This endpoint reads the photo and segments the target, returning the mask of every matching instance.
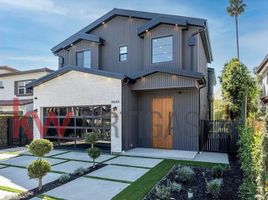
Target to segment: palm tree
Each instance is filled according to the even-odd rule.
[[[236,29],[236,37],[237,53],[237,57],[239,60],[239,48],[238,31],[238,16],[242,14],[244,12],[246,5],[247,4],[243,3],[243,0],[229,0],[229,4],[230,3],[228,7],[227,6],[227,11],[229,15],[233,17],[233,16],[235,17]]]

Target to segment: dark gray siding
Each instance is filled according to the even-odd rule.
[[[69,48],[69,51],[65,50],[62,50],[56,54],[63,57],[64,59],[64,66],[76,66],[76,52],[82,51],[85,50],[91,50],[91,55],[92,61],[91,59],[92,68],[94,68],[98,69],[100,65],[99,54],[100,53],[99,46],[97,43],[84,40],[82,40],[74,45],[73,47]]]
[[[155,28],[148,32],[144,34],[144,68],[148,68],[156,66],[175,67],[181,69],[181,60],[182,62],[181,55],[181,28],[177,26],[161,24]],[[173,61],[171,62],[164,62],[153,64],[152,63],[152,54],[151,56],[152,50],[151,52],[152,39],[155,38],[159,37],[163,37],[164,36],[173,36]]]
[[[173,97],[173,105],[174,113],[173,117],[174,131],[174,141],[173,148],[181,150],[193,150],[198,151],[199,143],[199,107],[199,93],[198,89],[194,89],[190,90],[174,90],[159,92],[140,92],[138,95],[138,109],[139,113],[138,122],[138,147],[145,147],[149,148],[152,147],[152,118],[151,114],[152,108],[152,98],[157,97],[166,96]]]
[[[137,119],[138,121],[137,97],[136,93],[131,91],[130,85],[123,84],[122,91],[122,101],[123,105],[122,120],[122,127],[123,133],[122,131],[123,139],[123,150],[127,150],[131,148],[133,148],[137,146],[138,126]]]
[[[101,45],[101,58],[102,62],[101,69],[104,70],[118,72],[126,74],[130,74],[132,73],[141,71],[143,68],[143,39],[137,35],[137,29],[140,25],[144,24],[147,20],[125,17],[115,17],[103,25],[99,27],[90,33],[98,35],[106,41],[102,47]],[[123,62],[119,62],[119,47],[123,45],[128,45],[128,60]]]
[[[164,73],[154,73],[154,74],[138,79],[136,83],[132,86],[132,90],[147,90],[154,89],[181,88],[187,88],[196,87],[197,81],[196,83],[196,79],[178,76]]]

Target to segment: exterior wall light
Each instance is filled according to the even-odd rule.
[[[106,24],[104,23],[106,22],[102,22],[102,25]]]
[[[117,111],[117,107],[116,106],[112,108],[115,113]]]
[[[147,34],[148,30],[148,28],[146,31]]]
[[[38,111],[38,109],[34,109],[34,113],[37,113]]]

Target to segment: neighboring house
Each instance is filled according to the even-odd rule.
[[[256,71],[257,74],[260,78],[261,96],[261,100],[264,106],[265,104],[265,107],[268,103],[268,55],[266,55],[266,56],[258,67]]]
[[[73,115],[64,135],[64,139],[75,140],[80,140],[85,132],[97,131],[103,141],[111,142],[111,152],[119,152],[135,147],[177,149],[199,151],[199,125],[200,119],[209,119],[210,96],[212,87],[207,84],[214,84],[215,80],[208,80],[209,77],[215,77],[213,69],[208,70],[207,63],[212,62],[212,55],[207,24],[206,20],[202,19],[162,14],[119,9],[114,9],[54,47],[52,51],[59,59],[59,70],[58,70],[27,85],[28,88],[33,88],[34,94],[34,107],[44,124],[44,130],[48,131],[40,133],[35,125],[35,138],[39,138],[42,133],[46,138],[57,139],[58,125],[63,123],[63,119],[67,112],[71,112]],[[58,124],[44,122],[50,119],[49,112],[54,111],[58,118]]]
[[[31,89],[26,89],[25,85],[32,81],[48,74],[52,72],[52,70],[46,68],[30,70],[26,71],[20,71],[10,67],[4,66],[0,66],[0,115],[13,115],[14,111],[13,106],[13,99],[18,97],[18,110],[20,115],[25,115],[28,111],[32,111],[33,107],[33,95]]]

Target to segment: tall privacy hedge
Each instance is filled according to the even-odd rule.
[[[267,166],[267,145],[268,145],[267,141],[268,137],[267,136],[267,132],[265,128],[262,130],[254,129],[253,122],[252,125],[247,126],[240,129],[240,134],[238,144],[239,146],[238,153],[241,164],[241,168],[243,172],[244,177],[243,182],[240,187],[239,195],[242,200],[252,200],[256,199],[261,200],[266,200],[267,198],[266,184]]]
[[[7,140],[8,124],[8,117],[6,116],[0,116],[0,146],[6,146],[7,144]]]

